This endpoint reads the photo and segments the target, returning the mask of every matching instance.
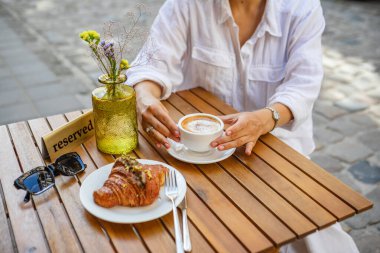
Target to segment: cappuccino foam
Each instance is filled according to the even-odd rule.
[[[221,126],[219,122],[213,118],[205,116],[195,116],[187,118],[182,122],[182,127],[186,130],[195,133],[201,133],[203,134],[217,132],[220,128]]]

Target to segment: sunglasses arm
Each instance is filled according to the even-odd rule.
[[[14,187],[18,190],[23,188],[21,187],[20,187],[18,183],[15,181],[14,182]]]
[[[28,191],[27,191],[23,201],[25,202],[23,203],[28,203],[30,201],[31,195]]]
[[[23,180],[21,178],[23,177],[21,177],[17,178],[14,182],[14,187],[18,190],[23,189],[21,190],[25,190],[25,188],[21,182],[19,181]]]

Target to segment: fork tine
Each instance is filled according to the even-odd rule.
[[[171,172],[171,179],[173,190],[177,189],[176,188],[175,181],[175,172],[173,169]]]
[[[168,183],[171,190],[172,182],[171,171],[169,171],[168,174]]]
[[[174,185],[177,190],[178,187],[177,182],[176,171],[174,171],[173,175],[174,173]]]
[[[172,171],[170,170],[168,174],[170,185],[170,187],[172,187],[172,178],[171,177]],[[170,188],[170,189],[171,189],[172,188]]]
[[[182,239],[181,231],[178,218],[177,208],[175,204],[175,201],[178,196],[178,192],[176,175],[176,171],[174,170],[169,170],[171,171],[164,176],[166,176],[166,180],[169,186],[170,187],[165,187],[165,192],[166,196],[170,199],[172,203],[172,207],[174,223],[175,237],[176,245],[176,249],[177,253],[180,252],[184,252],[183,246]]]

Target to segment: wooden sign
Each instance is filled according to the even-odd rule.
[[[60,156],[64,154],[69,152],[90,138],[95,134],[93,113],[90,111],[86,113],[58,128],[46,135],[42,137],[43,151],[42,155],[44,159],[50,158],[51,161],[53,161]]]

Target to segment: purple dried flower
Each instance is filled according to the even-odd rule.
[[[113,43],[107,43],[104,47],[103,45],[103,49],[106,50],[110,47],[114,46],[113,45]]]
[[[109,48],[105,50],[105,53],[106,57],[110,57],[114,56],[114,54],[113,50],[109,50],[111,49]]]
[[[105,44],[105,43],[104,39],[103,41],[100,42],[100,44],[103,48]]]

